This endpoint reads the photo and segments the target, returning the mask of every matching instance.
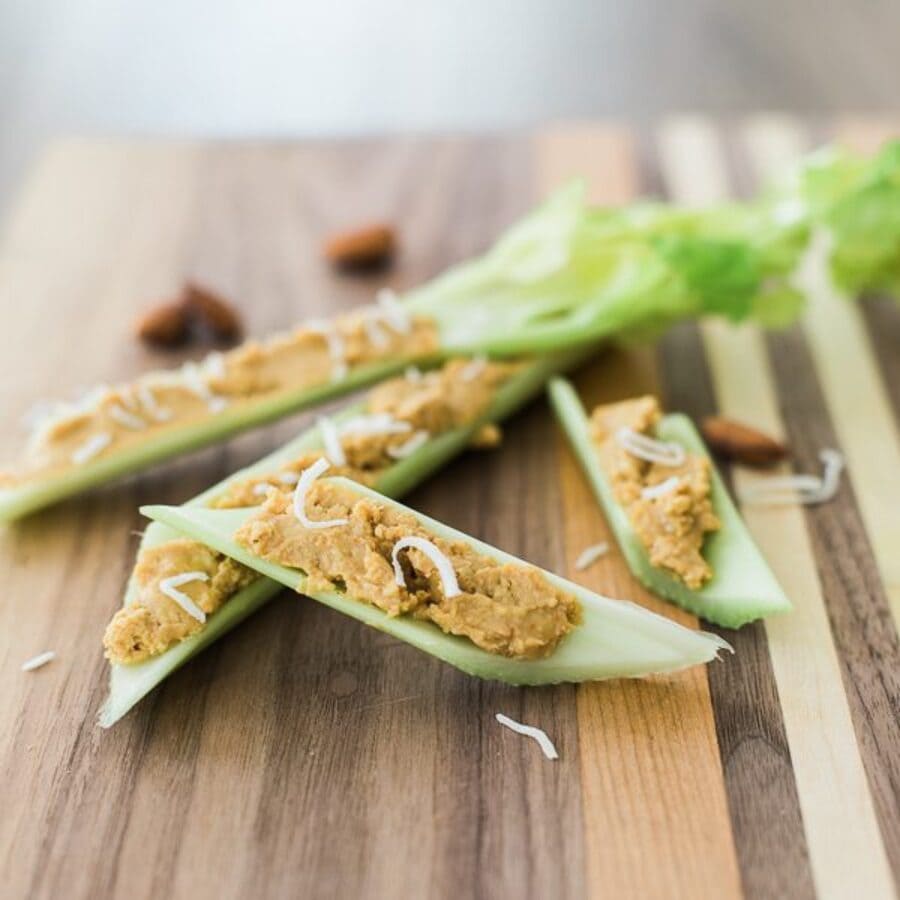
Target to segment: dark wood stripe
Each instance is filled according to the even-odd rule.
[[[747,898],[814,897],[815,892],[795,780],[764,625],[758,622],[736,630],[706,626],[730,641],[736,654],[707,669],[732,824],[744,890]],[[718,411],[713,383],[699,329],[694,323],[673,327],[658,344],[665,408],[686,413],[697,421]],[[664,196],[664,184],[657,168],[646,171],[647,189]],[[650,153],[644,153],[645,164],[655,165]],[[722,467],[723,475],[728,478],[727,467]]]

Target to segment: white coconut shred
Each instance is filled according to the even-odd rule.
[[[615,438],[621,447],[632,455],[649,462],[674,467],[680,466],[684,463],[686,456],[684,448],[677,444],[657,440],[627,427],[622,427],[616,431]]]
[[[201,623],[205,623],[207,614],[185,593],[177,589],[186,584],[194,582],[207,582],[210,577],[203,571],[192,571],[171,576],[160,581],[159,586],[161,592],[177,603],[186,613]]]
[[[740,499],[742,503],[756,505],[814,505],[826,502],[834,498],[840,488],[840,477],[845,465],[844,457],[839,451],[827,447],[818,453],[823,466],[822,476],[814,476],[805,474],[764,478],[740,491]]]
[[[299,479],[293,495],[293,510],[296,517],[304,527],[311,529],[318,529],[342,526],[348,524],[348,520],[344,518],[314,521],[307,517],[305,509],[307,491],[314,481],[330,467],[328,459],[322,457],[302,472]]]
[[[545,757],[550,760],[557,760],[559,755],[553,743],[548,736],[543,730],[536,727],[522,724],[508,717],[501,713],[496,713],[495,717],[498,723],[521,735],[529,737],[537,742]]]
[[[412,536],[399,539],[394,545],[391,557],[396,582],[398,586],[406,588],[406,584],[403,571],[399,561],[399,552],[405,549],[416,549],[430,559],[437,569],[445,598],[449,599],[462,593],[459,587],[457,578],[451,562],[439,549],[436,545],[424,538]]]

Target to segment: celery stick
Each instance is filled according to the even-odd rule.
[[[570,182],[505,232],[484,255],[462,263],[408,293],[401,301],[406,310],[428,317],[438,330],[438,357],[485,352],[494,355],[540,354],[593,343],[610,336],[657,334],[678,319],[712,315],[782,327],[796,318],[805,298],[791,277],[815,228],[827,231],[833,249],[827,261],[842,289],[857,291],[899,288],[900,228],[896,214],[900,165],[900,142],[893,142],[871,161],[837,153],[815,154],[781,187],[753,201],[700,209],[683,209],[666,204],[638,203],[616,209],[590,208],[581,182]],[[355,369],[341,381],[289,392],[208,415],[199,421],[149,434],[145,443],[118,451],[113,448],[84,465],[0,491],[0,521],[10,521],[96,485],[354,389],[403,368],[411,358],[394,358]]]
[[[542,390],[549,377],[582,361],[591,351],[570,351],[539,360],[515,375],[499,388],[491,405],[479,419],[466,426],[438,435],[414,453],[390,467],[378,480],[376,487],[381,493],[398,497],[410,490],[466,448],[477,430],[485,424],[505,419]],[[283,587],[278,582],[263,578],[239,592],[208,618],[203,630],[154,657],[132,665],[111,665],[109,695],[100,713],[100,724],[108,728],[171,673],[274,596]],[[322,448],[318,427],[314,426],[281,448],[249,467],[236,473],[188,502],[189,507],[205,507],[210,500],[225,492],[232,482],[276,470],[280,465],[308,451]],[[161,523],[152,522],[145,532],[139,549],[152,547],[181,535]],[[337,422],[362,412],[362,404],[355,404],[334,417]],[[123,604],[130,602],[136,590],[130,583]]]
[[[572,385],[563,378],[553,378],[549,386],[549,394],[553,407],[590,482],[632,572],[648,589],[709,621],[723,626],[735,628],[753,620],[789,610],[791,605],[749,533],[716,470],[712,468],[712,504],[723,527],[707,537],[703,551],[714,572],[712,580],[699,590],[690,590],[679,580],[651,564],[644,546],[633,528],[625,510],[616,501],[610,485],[599,463],[590,434],[587,415]],[[695,427],[686,416],[676,414],[664,416],[657,428],[657,437],[680,444],[693,454],[709,455]]]
[[[632,603],[606,598],[545,571],[544,576],[559,588],[576,596],[582,605],[583,621],[548,658],[537,660],[510,659],[481,649],[467,639],[447,634],[432,623],[409,616],[391,617],[379,609],[338,592],[309,592],[310,597],[342,613],[400,639],[474,676],[517,684],[535,685],[641,676],[653,673],[670,672],[715,659],[728,644],[714,635],[690,630]],[[218,510],[189,507],[148,506],[141,509],[144,514],[204,543],[292,589],[304,592],[306,578],[302,572],[261,559],[233,541],[234,532],[255,512],[251,510]],[[504,563],[525,566],[529,564],[346,479],[336,477],[335,481],[356,493],[414,516],[428,531],[450,541],[465,541],[476,551]]]
[[[206,446],[243,431],[344,394],[397,373],[413,360],[397,359],[364,367],[351,372],[344,380],[298,391],[286,392],[248,404],[235,406],[215,415],[164,430],[149,441],[107,454],[57,475],[33,480],[8,489],[0,489],[0,522],[10,522],[78,493],[186,452]]]

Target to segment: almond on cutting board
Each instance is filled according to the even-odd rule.
[[[787,445],[752,427],[728,418],[716,416],[704,418],[701,427],[702,435],[710,449],[718,456],[739,463],[751,466],[767,466],[786,458],[788,451]]]
[[[371,269],[386,265],[392,258],[396,249],[396,232],[390,225],[382,223],[374,223],[362,227],[333,234],[325,241],[323,254],[335,268],[346,271]]]
[[[183,344],[188,337],[190,324],[188,312],[181,300],[161,302],[141,315],[135,324],[135,331],[138,337],[146,343],[157,347],[170,348]]]
[[[182,291],[182,302],[188,314],[218,341],[231,342],[239,340],[243,332],[243,323],[236,309],[219,294],[205,287],[192,282],[187,282]]]

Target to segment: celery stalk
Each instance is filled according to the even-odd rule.
[[[428,317],[438,328],[438,357],[485,352],[494,355],[533,355],[594,343],[608,337],[656,334],[680,319],[710,315],[780,326],[790,323],[803,307],[804,295],[791,278],[815,229],[826,229],[834,247],[827,262],[844,290],[896,289],[900,283],[900,218],[896,214],[900,180],[900,142],[893,142],[871,161],[836,153],[814,154],[784,186],[752,201],[699,209],[683,209],[665,204],[638,203],[616,209],[590,208],[581,182],[571,182],[514,225],[484,255],[461,264],[408,293],[402,301],[409,311]],[[354,389],[399,370],[413,359],[391,359],[359,368],[340,381],[282,393],[148,436],[147,443],[118,451],[113,448],[85,465],[0,492],[0,521],[9,521],[96,485]]]
[[[570,351],[535,361],[499,388],[491,405],[479,419],[466,426],[438,435],[408,457],[399,461],[382,474],[376,485],[378,492],[401,497],[467,447],[476,431],[486,423],[499,421],[509,416],[542,390],[549,377],[582,361],[588,354],[584,351]],[[100,713],[100,725],[111,726],[166,677],[273,597],[283,587],[278,582],[263,578],[242,590],[208,618],[203,630],[154,657],[135,665],[111,665],[109,695]],[[202,508],[213,498],[223,493],[233,481],[272,471],[304,452],[322,448],[318,427],[312,427],[284,446],[251,466],[232,475],[188,502],[186,506]],[[153,522],[147,527],[139,549],[149,548],[182,535],[161,523]],[[362,411],[360,403],[346,409],[334,419],[348,418]],[[123,603],[127,606],[134,594],[134,586],[129,584]]]
[[[168,428],[148,441],[105,455],[57,475],[30,481],[9,489],[0,489],[0,522],[10,522],[78,493],[186,452],[212,444],[238,433],[349,392],[395,374],[414,360],[397,359],[361,368],[351,373],[344,380],[298,391],[286,392],[245,405],[241,405],[181,426]]]
[[[548,658],[537,660],[517,660],[487,652],[464,638],[446,634],[437,625],[408,616],[390,617],[381,610],[337,591],[309,592],[310,597],[342,613],[389,634],[474,676],[516,684],[534,685],[639,676],[674,671],[715,659],[727,643],[713,635],[688,629],[632,603],[606,598],[545,571],[544,576],[559,588],[576,596],[582,605],[583,621]],[[263,560],[234,542],[233,534],[255,512],[251,510],[218,510],[189,507],[148,506],[141,509],[144,514],[209,545],[287,587],[304,593],[306,578],[302,572]],[[466,541],[475,551],[503,562],[525,567],[529,564],[346,479],[333,479],[356,493],[414,516],[428,531],[450,541]]]
[[[598,459],[590,434],[587,415],[572,385],[563,378],[553,378],[548,389],[551,403],[602,508],[632,572],[648,589],[713,623],[734,628],[756,619],[789,610],[791,605],[749,533],[716,470],[712,468],[712,504],[723,527],[707,537],[703,551],[714,572],[712,580],[699,590],[690,590],[679,580],[651,564],[643,544],[633,528],[626,512],[617,501]],[[687,416],[675,414],[663,417],[656,430],[660,439],[680,444],[692,453],[709,456],[701,438]]]

